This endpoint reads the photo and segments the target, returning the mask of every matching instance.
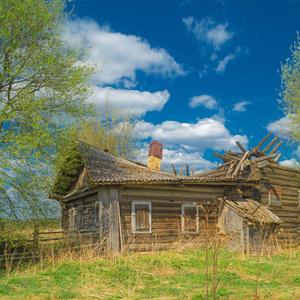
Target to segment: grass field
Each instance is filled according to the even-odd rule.
[[[208,283],[209,299],[212,299],[213,287],[211,283],[213,262],[212,253],[208,253],[207,260],[205,250],[180,252],[174,251],[139,253],[128,253],[123,255],[109,256],[99,256],[91,251],[83,251],[79,253],[69,252],[63,253],[58,259],[50,256],[35,263],[33,262],[17,264],[5,270],[0,270],[0,299],[205,299],[206,291],[206,283]],[[256,284],[257,283],[258,299],[300,299],[300,251],[289,252],[273,257],[260,257],[259,274],[257,278],[258,262],[258,257],[245,257],[221,249],[216,273],[216,299],[255,299]]]

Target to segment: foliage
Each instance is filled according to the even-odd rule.
[[[104,109],[101,109],[102,113],[96,117],[89,119],[82,123],[79,132],[79,139],[102,150],[107,150],[111,153],[124,158],[133,158],[137,152],[140,140],[137,133],[137,126],[141,116],[134,114],[129,111],[123,110],[106,98],[106,105]]]
[[[91,93],[89,79],[95,71],[95,67],[83,62],[87,53],[86,46],[67,37],[64,26],[70,15],[65,12],[65,0],[0,0],[0,173],[0,218],[10,218],[14,219],[36,217],[43,214],[51,214],[49,207],[45,208],[50,202],[46,200],[46,194],[53,179],[53,175],[61,162],[65,161],[62,155],[54,155],[58,153],[63,154],[67,151],[66,147],[73,147],[74,125],[76,119],[91,112],[91,106],[85,105],[85,100]]]
[[[298,32],[297,39],[291,47],[291,57],[286,60],[286,63],[281,65],[281,91],[279,94],[281,99],[279,101],[284,107],[284,111],[288,119],[288,132],[294,141],[300,141],[300,36]]]

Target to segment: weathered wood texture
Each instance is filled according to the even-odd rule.
[[[162,246],[162,248],[169,246],[175,242],[188,236],[195,238],[203,235],[203,231],[208,229],[211,233],[216,232],[217,215],[216,199],[224,195],[225,188],[221,186],[213,186],[197,185],[192,185],[179,186],[169,185],[133,185],[125,187],[121,191],[122,200],[121,201],[121,215],[123,231],[123,239],[125,244],[132,250],[137,249]],[[132,201],[140,201],[142,200],[151,201],[152,209],[152,233],[142,234],[136,233],[132,234]],[[203,209],[199,208],[198,232],[182,233],[182,216],[182,203],[186,203],[203,204]],[[204,212],[207,208],[210,212],[210,216],[207,224]]]
[[[280,225],[278,225],[276,229],[279,233],[277,237],[280,243],[283,244],[288,242],[292,242],[296,245],[300,245],[300,222],[299,199],[300,178],[300,174],[298,170],[293,168],[283,166],[276,164],[269,164],[261,170],[261,172],[263,178],[261,185],[261,201],[266,206],[284,222]],[[271,189],[279,191],[278,199],[282,200],[280,205],[275,201],[276,206],[272,204],[270,192]],[[275,193],[271,191],[271,195]]]

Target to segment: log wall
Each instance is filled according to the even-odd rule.
[[[170,247],[176,240],[195,238],[203,235],[203,230],[206,229],[206,224],[204,211],[209,210],[210,215],[209,222],[209,230],[216,230],[217,219],[217,215],[216,199],[224,196],[225,188],[221,186],[189,185],[182,186],[166,185],[128,185],[121,190],[121,214],[124,244],[128,246],[131,250],[149,248],[162,249]],[[143,200],[151,201],[152,215],[152,233],[146,234],[132,233],[131,215],[132,209],[132,201]],[[199,233],[181,233],[181,207],[182,203],[195,203],[203,205],[203,209],[199,207]]]
[[[284,223],[276,227],[278,233],[277,237],[282,245],[292,243],[296,245],[300,245],[300,222],[299,199],[300,178],[300,174],[297,169],[283,166],[276,164],[270,164],[261,170],[262,177],[264,178],[261,183],[261,200],[264,205],[268,207],[268,209],[278,216]],[[281,206],[272,206],[269,202],[269,192],[272,187],[278,188],[282,190],[281,201]]]

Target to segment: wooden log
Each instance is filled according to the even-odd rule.
[[[270,164],[269,167],[275,169],[284,171],[293,172],[299,174],[300,174],[300,173],[299,169],[292,167],[285,166],[277,164]]]
[[[253,159],[252,160],[253,164],[254,163],[262,162],[262,161],[274,158],[278,155],[276,154],[270,154],[265,156],[264,156]]]
[[[283,142],[281,141],[271,150],[270,154],[271,154],[275,153]]]
[[[177,175],[177,172],[175,167],[173,163],[172,162],[172,166],[174,174],[175,175]]]
[[[223,162],[226,162],[224,163],[229,162],[233,160],[230,158],[215,152],[213,155],[214,156],[219,158],[223,160]]]
[[[278,136],[276,136],[266,147],[262,152],[265,153],[275,144],[280,137]]]
[[[235,141],[235,142],[242,152],[245,153],[246,151],[240,143],[239,141]]]
[[[189,167],[190,166],[186,165],[186,176],[187,176],[191,175],[189,173]]]
[[[250,156],[255,153],[269,138],[272,134],[272,132],[270,132],[253,150],[252,149],[248,156],[248,157],[252,157]]]
[[[279,153],[274,160],[276,162],[277,162],[281,155],[281,153]]]
[[[184,167],[182,167],[180,171],[180,174],[178,175],[182,176],[183,175]]]
[[[232,177],[235,177],[238,173],[242,165],[247,157],[249,152],[247,150],[243,156],[235,169],[232,175]]]

